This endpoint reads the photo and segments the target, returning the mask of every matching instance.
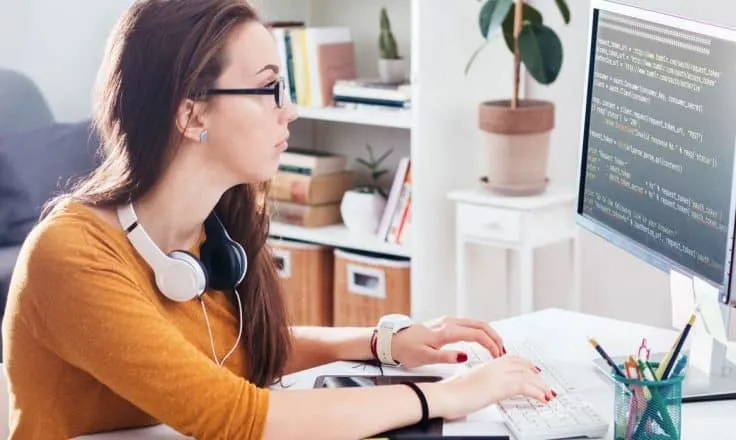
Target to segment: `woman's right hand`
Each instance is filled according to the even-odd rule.
[[[507,355],[473,367],[467,371],[452,377],[443,380],[440,384],[443,389],[441,394],[444,401],[441,405],[443,414],[437,414],[447,419],[459,418],[493,404],[509,398],[523,396],[535,399],[543,403],[547,403],[556,396],[555,392],[541,379],[538,368],[527,360],[517,356]]]

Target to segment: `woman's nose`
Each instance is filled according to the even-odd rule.
[[[298,119],[298,113],[297,106],[292,103],[288,98],[284,104],[283,115],[285,115],[285,123],[290,123],[297,119]]]

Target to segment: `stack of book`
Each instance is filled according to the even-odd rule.
[[[411,162],[409,158],[405,157],[399,161],[386,205],[377,233],[380,240],[388,243],[406,246],[410,244],[410,237],[412,210],[411,196],[412,190],[411,167]]]
[[[275,221],[306,227],[318,227],[341,223],[340,204],[344,193],[352,186],[353,172],[346,169],[346,156],[310,149],[291,147],[282,153],[277,174],[273,179],[270,199],[272,216]]]
[[[335,105],[339,107],[354,108],[390,109],[399,110],[406,109],[411,107],[411,84],[407,83],[403,84],[388,84],[372,79],[344,79],[335,81],[332,92]]]
[[[332,106],[333,85],[338,80],[356,78],[354,46],[349,27],[312,27],[297,23],[270,23],[270,29],[275,39],[283,70],[283,77],[292,102],[298,105],[316,107]]]

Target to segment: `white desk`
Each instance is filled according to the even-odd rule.
[[[644,335],[653,350],[668,350],[677,332],[554,309],[550,309],[493,323],[494,327],[506,338],[511,338],[515,335],[531,338],[540,345],[550,348],[549,359],[553,360],[556,366],[564,366],[567,372],[590,386],[580,393],[594,405],[603,416],[613,417],[613,389],[606,379],[599,375],[590,362],[597,357],[587,342],[587,337],[594,336],[612,356],[628,354],[636,349]],[[683,405],[682,439],[736,439],[736,400],[723,402],[691,403]],[[460,421],[447,422],[444,429],[446,434],[491,434],[508,433],[495,410],[495,406],[491,406]],[[367,374],[378,373],[372,368],[357,367],[354,363],[338,362],[287,376],[285,382],[299,388],[310,388],[316,376],[328,373],[342,374],[363,371]],[[167,427],[160,427],[109,434],[79,437],[86,440],[171,439],[184,439]],[[441,365],[401,371],[385,369],[386,374],[428,374],[451,375],[461,367],[450,365]],[[613,428],[612,424],[606,439],[612,438]]]

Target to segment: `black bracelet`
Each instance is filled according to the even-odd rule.
[[[417,395],[421,403],[422,415],[421,421],[418,423],[423,431],[427,431],[429,427],[429,410],[427,401],[425,396],[421,389],[414,383],[406,381],[401,383],[410,387]]]

